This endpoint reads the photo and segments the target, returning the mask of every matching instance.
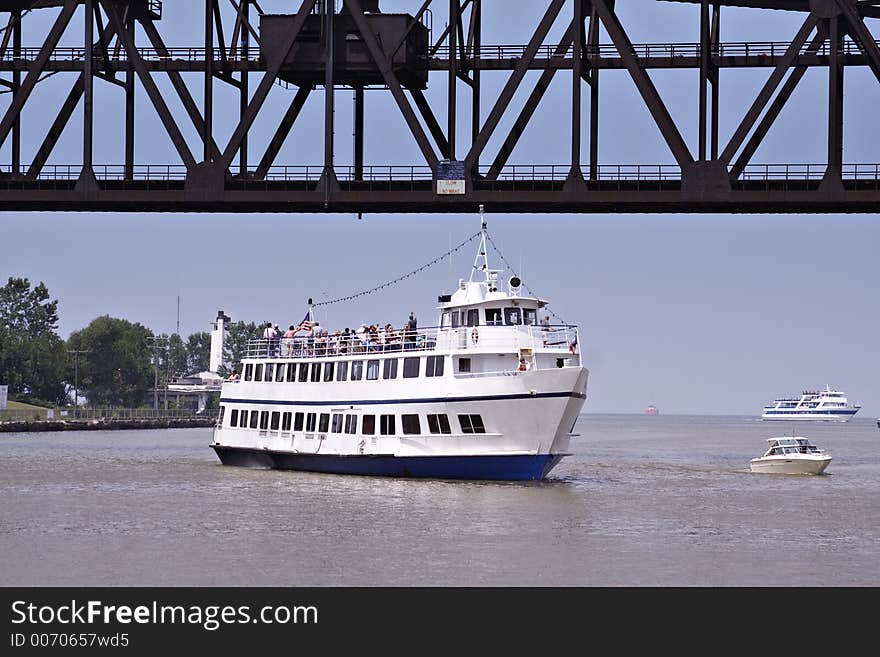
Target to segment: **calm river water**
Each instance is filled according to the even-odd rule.
[[[209,446],[211,429],[0,434],[0,586],[416,586],[880,586],[880,432],[873,418],[860,418],[845,424],[805,423],[793,427],[835,457],[824,476],[759,475],[748,472],[749,459],[764,452],[767,437],[792,433],[792,423],[768,423],[745,417],[584,415],[579,419],[569,456],[541,483],[500,483],[394,479],[256,470],[221,466]]]

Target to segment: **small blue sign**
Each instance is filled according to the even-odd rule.
[[[465,180],[465,161],[443,160],[437,164],[437,180]]]

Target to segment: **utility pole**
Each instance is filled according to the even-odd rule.
[[[158,411],[159,404],[158,397],[159,360],[159,349],[165,345],[165,339],[158,336],[151,336],[147,338],[149,348],[153,354],[152,358],[154,367],[154,411]]]
[[[66,353],[74,355],[75,369],[75,384],[74,397],[75,417],[76,413],[76,409],[78,408],[78,359],[80,354],[86,354],[91,353],[91,350],[78,350],[68,349]]]

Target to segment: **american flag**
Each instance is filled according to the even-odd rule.
[[[306,330],[311,329],[310,312],[307,312],[305,316],[299,325],[299,329]]]

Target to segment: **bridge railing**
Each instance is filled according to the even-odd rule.
[[[723,42],[712,48],[712,55],[723,57],[775,57],[784,55],[791,44],[786,41],[753,41],[751,42]],[[701,45],[698,41],[689,43],[647,43],[633,44],[632,52],[641,59],[684,57],[697,58],[701,53]],[[480,59],[518,59],[523,57],[527,46],[518,44],[480,45]],[[620,58],[619,52],[614,44],[599,44],[586,47],[583,52],[585,57],[598,56],[604,59]],[[571,57],[571,47],[566,48],[561,54],[557,53],[557,45],[543,44],[538,48],[535,58],[541,60]],[[842,43],[839,52],[846,55],[862,55],[857,44],[847,38]],[[449,45],[441,45],[433,54],[432,58],[445,60],[449,58]],[[831,51],[830,43],[824,42],[815,54],[819,56],[828,56]],[[806,54],[809,46],[805,43],[800,50],[800,54]]]
[[[791,44],[786,41],[755,41],[751,42],[725,42],[717,44],[712,50],[713,57],[782,57]],[[701,50],[700,42],[685,43],[647,43],[633,44],[632,52],[641,59],[699,58]],[[167,62],[174,61],[192,63],[203,62],[206,58],[205,47],[171,47],[161,50],[155,48],[139,47],[137,51],[142,59],[148,62]],[[527,46],[522,44],[483,44],[480,48],[480,58],[488,60],[506,60],[523,58]],[[246,57],[240,47],[213,48],[213,61],[258,64],[261,60],[259,46],[249,48]],[[37,47],[23,47],[17,57],[12,48],[7,48],[0,56],[0,66],[7,66],[16,62],[30,62],[36,60],[41,49]],[[49,59],[53,62],[78,61],[84,60],[86,48],[81,47],[55,47]],[[620,55],[614,44],[604,43],[584,48],[584,56],[588,58],[597,56],[603,59],[618,59]],[[125,64],[129,58],[123,49],[111,49],[105,58],[104,52],[96,49],[92,55],[96,63]],[[564,59],[571,56],[571,46],[567,47],[561,54],[557,53],[558,46],[551,44],[542,44],[534,57],[538,60]],[[863,55],[856,42],[846,39],[842,43],[839,52],[844,55]],[[429,56],[430,60],[449,60],[449,45],[441,45]],[[830,43],[824,42],[815,53],[816,56],[829,56],[831,51]],[[803,44],[799,54],[807,54],[808,44]],[[880,46],[880,40],[875,42]]]
[[[336,177],[344,189],[368,189],[423,190],[435,179],[429,166],[372,165],[358,169],[349,165],[335,166]],[[604,164],[597,167],[593,177],[589,165],[581,165],[581,171],[587,180],[596,180],[606,189],[614,189],[615,183],[628,189],[638,188],[641,182],[665,188],[681,181],[681,167],[671,164]],[[565,181],[570,171],[570,164],[513,164],[504,167],[496,180],[484,179],[490,170],[488,164],[479,168],[481,179],[476,182],[481,189],[525,190],[546,188],[550,184],[558,185]],[[135,166],[129,177],[125,165],[111,164],[92,165],[96,178],[102,182],[113,183],[114,188],[139,188],[148,183],[152,189],[165,183],[171,188],[180,188],[188,177],[185,165],[144,164]],[[262,180],[255,179],[253,169],[246,178],[239,176],[235,167],[227,182],[227,189],[283,189],[285,182],[292,188],[307,188],[317,183],[323,172],[323,165],[277,165],[269,168]],[[823,180],[827,164],[806,163],[768,164],[749,164],[732,186],[748,185],[751,189],[762,180],[777,187],[780,182],[802,183]],[[0,187],[14,188],[31,185],[41,189],[69,187],[81,177],[81,164],[54,164],[44,166],[35,179],[27,179],[24,174],[10,175],[10,165],[0,166]],[[880,163],[852,163],[842,165],[842,178],[846,181],[870,182],[880,188]]]

